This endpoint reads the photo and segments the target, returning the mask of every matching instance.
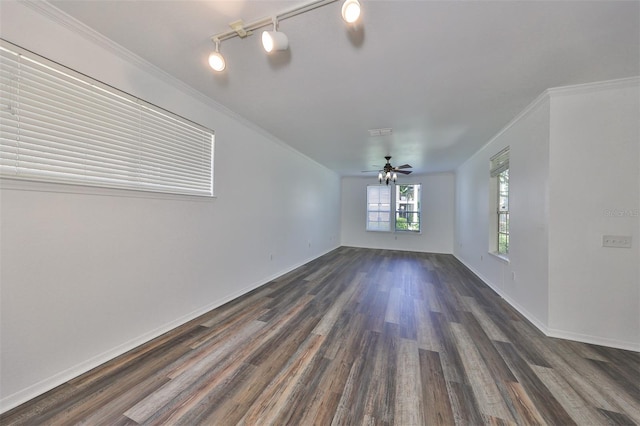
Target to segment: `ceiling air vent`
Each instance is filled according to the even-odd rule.
[[[372,129],[368,130],[369,134],[371,137],[384,136],[388,136],[392,134],[392,128],[380,128],[378,129]]]

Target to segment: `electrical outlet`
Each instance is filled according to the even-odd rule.
[[[629,236],[604,235],[603,234],[602,243],[602,247],[623,248],[631,248],[632,244],[632,238],[633,237]]]

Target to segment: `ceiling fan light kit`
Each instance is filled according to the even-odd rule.
[[[407,175],[413,172],[409,170],[402,170],[404,169],[413,168],[409,164],[405,164],[397,167],[393,167],[390,163],[391,156],[386,156],[385,158],[387,162],[383,167],[383,169],[379,171],[378,176],[378,181],[381,185],[384,181],[388,186],[390,182],[397,183],[397,173],[399,173]]]
[[[287,50],[289,46],[288,38],[285,33],[278,31],[278,21],[296,16],[335,2],[339,0],[316,0],[309,3],[290,9],[272,17],[260,19],[245,25],[241,19],[230,23],[231,30],[217,34],[211,37],[216,46],[215,52],[211,53],[209,57],[209,65],[215,72],[220,72],[226,69],[226,62],[219,50],[219,46],[222,41],[236,37],[245,38],[253,34],[254,30],[267,26],[273,23],[273,31],[263,31],[261,40],[264,50],[268,53]],[[350,24],[354,24],[359,20],[361,12],[361,7],[358,0],[345,0],[343,4],[341,13],[344,21]]]
[[[386,172],[383,177],[383,175],[381,171],[378,176],[378,180],[380,184],[382,184],[384,180],[388,186],[390,181],[391,181],[395,183],[397,180],[397,174],[394,172],[392,175],[390,172]]]

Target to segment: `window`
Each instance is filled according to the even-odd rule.
[[[367,188],[367,216],[366,229],[369,231],[390,231],[391,219],[391,187],[384,185],[369,185]]]
[[[367,218],[366,229],[369,231],[384,231],[388,232],[392,230],[392,217],[394,224],[393,228],[398,231],[420,232],[420,216],[421,184],[406,184],[404,185],[371,185],[367,186]],[[396,193],[392,198],[392,191]],[[390,214],[393,210],[395,215]]]
[[[496,214],[495,219],[495,232],[492,233],[495,239],[491,245],[497,254],[506,256],[509,252],[509,146],[491,158],[491,178],[496,192],[494,205]]]
[[[213,132],[205,128],[76,72],[61,66],[4,41],[0,41],[0,176],[8,178],[159,192],[207,196],[213,196]]]
[[[501,254],[509,254],[509,169],[507,169],[497,175],[498,183],[498,196],[497,223],[498,221],[497,230],[497,252]]]
[[[395,231],[407,231],[420,232],[420,194],[421,184],[397,184],[395,187]]]

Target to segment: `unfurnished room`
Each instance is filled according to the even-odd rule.
[[[5,425],[640,425],[640,1],[423,0],[0,0],[0,424]]]

